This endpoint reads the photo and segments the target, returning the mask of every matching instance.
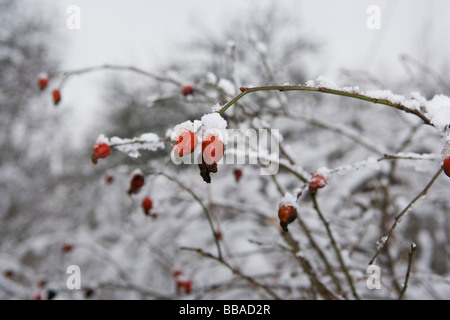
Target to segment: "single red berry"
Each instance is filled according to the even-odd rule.
[[[38,77],[38,82],[37,80],[39,88],[42,91],[47,87],[49,80],[47,76],[43,75],[42,75]]]
[[[196,135],[191,131],[184,131],[179,135],[175,144],[173,147],[175,152],[181,157],[186,154],[192,153],[194,151],[198,144],[198,139]]]
[[[105,178],[106,183],[110,184],[113,183],[114,179],[114,175],[111,173],[107,173],[104,178]]]
[[[186,85],[182,87],[181,92],[184,96],[193,95],[194,91],[194,90],[193,86],[189,85]]]
[[[111,151],[110,147],[107,143],[103,142],[102,143],[98,143],[94,144],[94,150],[91,156],[91,159],[94,164],[97,164],[99,158],[105,158],[109,155]]]
[[[314,189],[318,189],[322,188],[326,186],[328,181],[327,182],[327,177],[323,174],[317,172],[313,174],[310,181],[309,182],[309,188]]]
[[[288,230],[287,225],[293,222],[297,217],[297,211],[295,207],[288,205],[280,205],[279,208],[278,212],[278,216],[280,221],[280,225],[285,232],[289,231]]]
[[[94,153],[97,158],[103,158],[107,157],[110,153],[111,151],[110,146],[106,143],[102,142],[104,143],[98,143],[94,145]]]
[[[138,193],[144,184],[145,182],[145,178],[142,174],[138,173],[137,173],[133,175],[130,181],[130,187],[128,191],[128,194],[134,194]]]
[[[220,230],[216,230],[214,233],[215,238],[219,241],[222,240],[222,234]]]
[[[61,94],[59,90],[58,89],[54,89],[52,93],[53,101],[55,105],[58,105],[61,100]]]
[[[202,144],[202,153],[204,161],[208,164],[218,163],[223,156],[225,147],[224,146],[223,142],[215,135],[208,135],[203,139]]]
[[[239,182],[242,177],[243,173],[241,169],[235,169],[233,172],[235,179],[236,182]]]
[[[147,196],[143,198],[141,205],[143,210],[146,215],[149,215],[150,210],[153,208],[153,202],[151,198]]]
[[[64,243],[66,244],[63,244],[62,249],[63,252],[68,253],[72,251],[73,249],[73,244],[68,243]]]
[[[40,293],[36,293],[38,294],[35,294],[34,299],[35,300],[42,300],[42,295]]]
[[[443,166],[444,172],[448,177],[450,177],[450,157],[446,157],[443,161],[442,168]]]

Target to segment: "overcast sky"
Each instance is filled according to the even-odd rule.
[[[306,33],[325,44],[322,63],[307,68],[318,75],[323,74],[333,78],[337,76],[340,68],[356,70],[364,69],[379,77],[398,75],[405,72],[399,64],[399,54],[407,53],[419,60],[427,59],[431,67],[438,68],[449,59],[450,41],[447,41],[450,28],[450,1],[446,0],[313,0],[276,0],[277,6],[286,10],[298,26],[299,33]],[[199,30],[191,25],[202,23],[206,28],[214,30],[220,28],[227,19],[247,12],[251,7],[266,5],[272,1],[251,0],[84,0],[64,0],[57,3],[57,25],[61,25],[60,32],[64,38],[63,59],[63,68],[68,70],[107,63],[133,65],[149,70],[164,63],[172,55],[177,44],[189,41]],[[90,91],[93,85],[94,78],[90,76],[73,82],[78,89],[65,91],[65,98],[75,104],[84,108],[94,108],[99,102],[95,92]],[[70,30],[65,26],[68,15],[65,11],[69,5],[77,5],[81,10],[81,30]],[[370,30],[366,27],[369,16],[366,10],[371,5],[378,5],[381,11],[381,30]],[[90,93],[80,95],[80,91]]]

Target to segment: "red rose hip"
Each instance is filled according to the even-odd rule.
[[[193,86],[189,85],[186,85],[182,87],[181,92],[184,96],[186,96],[193,95],[194,91],[194,90]]]
[[[278,212],[278,216],[280,221],[280,226],[282,227],[283,231],[287,232],[288,230],[287,226],[294,221],[297,217],[297,212],[296,208],[290,205],[280,205],[279,208]]]
[[[178,135],[177,140],[173,147],[175,152],[181,157],[186,154],[190,154],[194,151],[198,144],[198,139],[196,135],[191,131],[185,131]]]
[[[153,202],[151,198],[147,196],[145,197],[144,197],[141,203],[141,206],[143,210],[146,215],[149,215],[150,210],[153,208]]]
[[[144,184],[145,182],[145,178],[142,174],[138,173],[137,173],[133,175],[130,181],[130,186],[128,192],[129,195],[138,193]]]
[[[37,81],[39,89],[42,91],[47,87],[49,80],[47,76],[45,75],[41,75],[38,77],[38,81]]]
[[[54,89],[56,90],[53,90],[52,94],[54,105],[58,105],[60,103],[61,99],[61,93],[58,89]]]
[[[450,177],[450,157],[446,157],[443,161],[442,167],[443,169],[445,174],[449,177]]]
[[[225,147],[224,146],[223,142],[215,135],[208,135],[203,139],[202,144],[202,153],[204,161],[209,165],[215,163],[217,164],[223,156]]]
[[[315,190],[320,189],[326,186],[328,182],[327,180],[327,176],[326,174],[319,171],[316,171],[312,176],[310,181],[309,182],[309,188]]]

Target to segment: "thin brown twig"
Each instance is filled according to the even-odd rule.
[[[431,187],[443,171],[443,168],[440,168],[432,178],[421,192],[415,196],[401,212],[394,218],[394,222],[391,228],[387,234],[382,238],[382,242],[378,248],[376,253],[370,261],[368,265],[374,264],[376,260],[383,250],[387,245],[394,231],[402,219],[417,201],[424,196],[425,196]]]
[[[229,108],[246,95],[250,93],[261,91],[307,91],[318,92],[348,97],[356,99],[384,105],[415,115],[421,119],[426,124],[431,125],[430,119],[418,109],[412,109],[399,103],[395,103],[387,99],[380,99],[371,97],[360,93],[322,87],[308,86],[304,85],[294,86],[285,85],[287,86],[265,86],[246,88],[241,88],[241,92],[223,107],[219,112],[222,114]]]
[[[412,268],[413,256],[414,252],[415,252],[417,247],[415,243],[412,243],[408,254],[409,258],[408,259],[408,263],[407,272],[406,272],[404,284],[399,296],[399,300],[402,300],[407,289],[409,280],[410,278],[410,273]]]

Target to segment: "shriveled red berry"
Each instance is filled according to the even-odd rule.
[[[43,75],[42,75],[38,77],[38,81],[37,81],[39,89],[42,91],[47,87],[49,80],[47,76]]]
[[[63,243],[62,250],[63,252],[68,253],[72,251],[73,249],[73,244],[69,243],[65,243],[64,245]]]
[[[101,143],[96,143],[94,146],[94,150],[91,156],[91,159],[94,164],[96,164],[100,158],[105,158],[109,155],[111,151],[110,147],[107,143],[103,142]]]
[[[151,198],[147,196],[145,197],[144,197],[141,203],[141,206],[143,210],[146,215],[149,215],[150,210],[153,208],[153,202]]]
[[[56,89],[52,92],[53,101],[55,105],[58,105],[61,100],[61,94],[60,90]]]
[[[145,182],[145,178],[142,174],[138,173],[137,173],[133,175],[130,181],[130,186],[128,192],[129,195],[138,193],[144,184]]]
[[[242,169],[235,169],[233,172],[235,179],[236,182],[239,182],[242,177],[243,173]]]
[[[194,90],[193,86],[189,85],[186,85],[181,88],[181,92],[184,96],[193,95],[194,91]]]
[[[312,189],[320,189],[326,186],[328,182],[327,179],[326,175],[321,173],[316,172],[316,173],[313,174],[310,181],[309,182],[309,188]]]
[[[181,157],[186,154],[192,153],[194,151],[198,144],[198,139],[196,135],[191,131],[185,131],[178,135],[178,136],[177,140],[173,147],[175,152]]]
[[[446,157],[443,161],[442,168],[443,166],[444,172],[448,177],[450,177],[450,157]]]
[[[295,207],[288,205],[280,205],[279,208],[278,212],[278,216],[280,221],[280,225],[285,232],[289,231],[288,230],[287,225],[293,222],[297,217],[297,211]]]
[[[203,139],[202,144],[202,153],[205,163],[209,165],[215,163],[217,164],[223,156],[225,147],[224,146],[223,142],[215,135],[208,135]]]

